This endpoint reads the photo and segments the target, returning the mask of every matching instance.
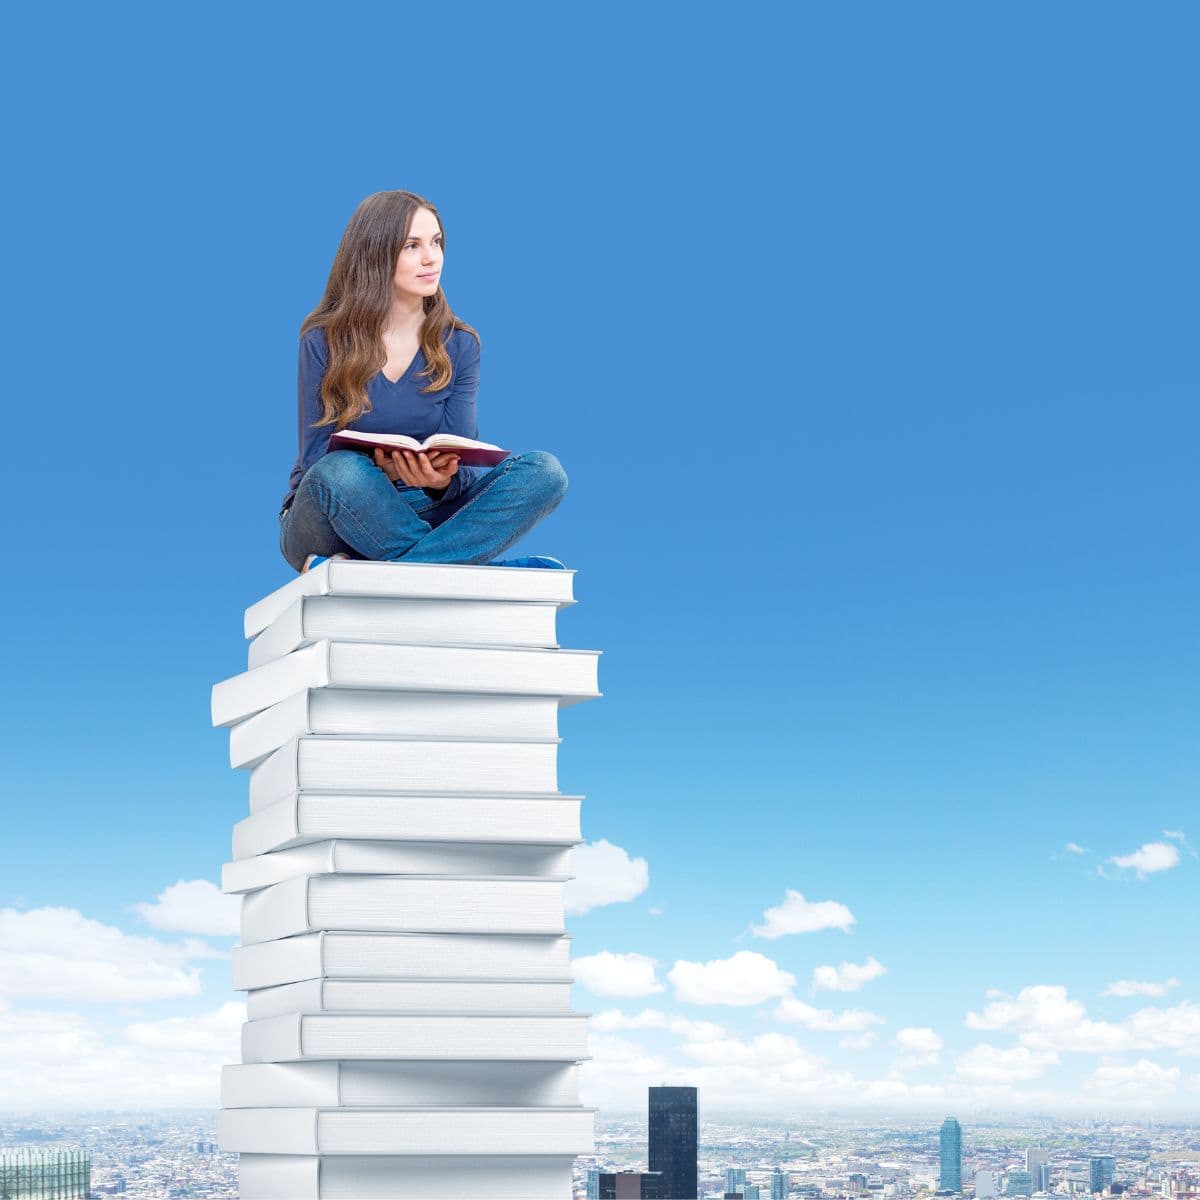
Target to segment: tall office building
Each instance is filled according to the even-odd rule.
[[[1032,1194],[1033,1188],[1032,1177],[1029,1171],[1014,1168],[1008,1171],[1005,1193],[1005,1197],[1022,1197],[1029,1198]]]
[[[961,1125],[955,1118],[947,1118],[943,1123],[940,1133],[939,1174],[939,1191],[953,1193],[961,1193],[962,1139]]]
[[[1030,1173],[1033,1192],[1049,1191],[1049,1152],[1044,1148],[1028,1148],[1026,1152],[1026,1170]]]
[[[660,1086],[649,1088],[649,1110],[648,1131],[649,1171],[663,1174],[662,1200],[698,1200],[697,1088],[693,1087]]]
[[[1000,1189],[1000,1172],[991,1170],[980,1170],[976,1172],[974,1185],[976,1200],[997,1200]]]
[[[86,1200],[91,1194],[91,1168],[90,1153],[84,1151],[38,1150],[9,1151],[0,1156],[0,1197],[12,1197],[16,1200],[37,1200],[42,1197],[58,1200]]]
[[[747,1181],[746,1176],[746,1169],[740,1168],[726,1168],[725,1192],[732,1192],[741,1191]]]
[[[1115,1174],[1115,1157],[1111,1155],[1100,1155],[1091,1157],[1089,1175],[1091,1193],[1100,1193],[1110,1190]]]
[[[658,1200],[661,1196],[661,1176],[657,1173],[623,1172],[612,1173],[598,1172],[598,1200]]]
[[[770,1178],[771,1188],[771,1200],[787,1200],[789,1185],[789,1176],[777,1167]]]

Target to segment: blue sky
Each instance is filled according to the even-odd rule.
[[[215,881],[246,792],[207,716],[210,684],[242,669],[241,609],[287,579],[274,517],[294,455],[296,342],[352,209],[370,191],[407,187],[437,202],[448,232],[443,285],[453,309],[482,333],[481,436],[514,447],[554,450],[572,478],[567,501],[525,544],[576,566],[579,605],[561,617],[563,644],[602,649],[603,699],[564,716],[560,782],[585,802],[594,906],[573,918],[579,1008],[595,1012],[591,1102],[637,1108],[650,1081],[700,1082],[702,1104],[784,1110],[861,1099],[900,1106],[1200,1108],[1200,981],[1189,946],[1198,936],[1196,491],[1198,260],[1192,5],[757,5],[676,15],[626,6],[458,5],[454,11],[360,4],[334,21],[324,8],[46,9],[17,18],[6,78],[15,182],[7,188],[11,423],[4,867],[0,888],[0,1104],[92,1105],[96,1088],[133,1104],[215,1103],[215,1066],[234,1052],[238,1022],[221,912],[197,881]]]

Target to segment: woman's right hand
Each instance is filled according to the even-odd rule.
[[[392,482],[401,482],[410,487],[420,487],[439,491],[445,489],[458,468],[458,455],[448,451],[435,451],[428,455],[422,452],[392,450],[390,454],[378,448],[374,451],[375,463]]]

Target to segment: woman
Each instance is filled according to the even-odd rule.
[[[511,456],[491,470],[461,466],[455,453],[328,451],[329,435],[340,429],[407,434],[421,441],[438,431],[477,439],[476,408],[480,352],[479,334],[452,313],[440,285],[445,236],[435,207],[407,190],[370,195],[358,206],[341,239],[321,302],[302,324],[299,369],[299,453],[280,514],[280,546],[289,564],[304,572],[330,556],[426,563],[489,563],[555,508],[566,490],[566,476],[555,456],[539,451]],[[536,557],[501,561],[495,565],[563,567],[556,559]]]

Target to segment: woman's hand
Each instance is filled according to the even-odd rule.
[[[458,468],[458,455],[447,451],[435,451],[429,454],[404,450],[393,450],[389,453],[377,448],[374,453],[375,464],[394,482],[398,480],[411,487],[419,487],[434,490],[444,490]]]

